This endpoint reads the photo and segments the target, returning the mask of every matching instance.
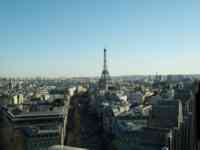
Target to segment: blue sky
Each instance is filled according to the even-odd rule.
[[[0,76],[63,76],[67,77],[74,76],[97,76],[101,74],[103,59],[103,48],[107,47],[109,57],[108,66],[111,75],[154,74],[157,72],[162,74],[199,73],[200,59],[200,1],[198,0],[56,0],[0,0]]]

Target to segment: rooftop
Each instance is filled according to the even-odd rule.
[[[56,118],[58,119],[63,117],[64,112],[64,108],[63,106],[58,109],[51,110],[47,109],[36,111],[26,111],[23,109],[21,109],[16,106],[11,106],[11,105],[9,106],[0,106],[0,108],[9,119],[15,122],[16,121],[22,121],[37,120],[44,119],[42,118],[49,119],[56,119]],[[42,105],[41,107],[43,107]]]

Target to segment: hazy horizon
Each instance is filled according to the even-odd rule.
[[[39,78],[54,79],[65,79],[80,78],[100,78],[101,76],[101,74],[94,76],[0,76],[0,78],[6,78],[10,79],[8,78],[23,79],[32,79],[30,78],[34,79]],[[172,76],[180,76],[178,75],[185,76],[199,76],[200,78],[200,74],[133,74],[125,75],[127,74],[123,75],[112,75],[111,73],[111,77],[114,78],[127,77],[142,76],[154,76],[158,75],[165,76],[171,75]]]
[[[51,1],[45,0],[41,1],[37,0],[31,1],[26,1],[8,0],[0,3],[0,20],[1,18],[0,38],[1,42],[0,47],[0,76],[15,77],[35,77],[39,76],[52,77],[86,77],[91,76],[99,77],[103,66],[103,50],[105,47],[108,51],[108,66],[111,76],[153,74],[157,72],[160,74],[199,74],[197,68],[200,64],[200,43],[200,20],[199,22],[200,12],[199,7],[200,1],[194,0],[189,1],[185,0],[170,0],[166,1],[156,0],[128,0],[124,1],[104,0],[99,1],[95,0],[69,0]]]

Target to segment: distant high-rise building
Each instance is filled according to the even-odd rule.
[[[99,81],[99,89],[102,90],[107,91],[109,87],[111,84],[111,78],[109,74],[109,72],[107,66],[107,51],[108,50],[104,49],[104,60],[103,69],[100,80]]]

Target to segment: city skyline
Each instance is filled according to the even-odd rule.
[[[37,76],[54,77],[70,77],[93,76],[100,76],[103,66],[103,50],[105,47],[108,51],[108,66],[111,76],[144,74],[145,75],[158,73],[161,74],[198,74],[197,67],[200,63],[198,56],[200,55],[200,46],[198,42],[200,39],[199,21],[200,11],[198,7],[200,3],[196,0],[187,1],[185,0],[178,0],[160,1],[156,0],[148,1],[112,1],[82,1],[78,0],[74,1],[62,1],[56,2],[35,0],[37,1],[9,1],[3,2],[0,6],[0,19],[2,20],[0,31],[1,48],[0,59],[1,76],[24,77],[33,77]]]

